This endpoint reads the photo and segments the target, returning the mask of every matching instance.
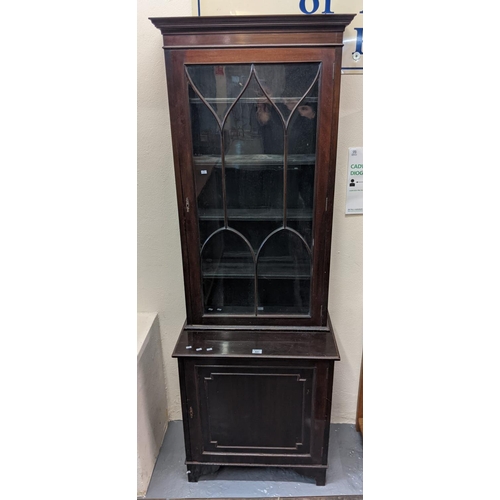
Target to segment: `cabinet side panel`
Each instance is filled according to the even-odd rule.
[[[188,103],[188,91],[187,82],[184,72],[185,50],[165,50],[165,54],[171,126],[177,190],[178,209],[181,232],[181,237],[187,320],[189,324],[200,322],[201,288],[199,281],[200,272],[199,261],[199,244],[196,223],[197,217],[189,217],[189,211],[196,211],[194,180],[191,166],[192,144]]]
[[[328,212],[333,196],[328,190],[329,173],[335,166],[335,157],[331,156],[330,142],[332,138],[332,127],[334,111],[334,80],[340,77],[333,72],[334,64],[334,50],[323,50],[322,71],[319,92],[320,102],[318,113],[317,157],[318,168],[315,182],[314,209],[314,250],[312,295],[312,316],[319,319],[318,324],[324,327],[327,323],[327,305],[324,287],[329,278],[326,273],[327,265],[325,261],[325,255],[330,253],[331,241],[324,235],[331,234],[328,225],[331,221]]]
[[[179,358],[178,363],[178,367],[180,387],[181,399],[181,404],[183,420],[184,441],[185,445],[186,459],[188,461],[192,460],[191,445],[191,440],[189,420],[189,401],[188,396],[189,392],[186,387],[186,379],[185,360]]]
[[[328,190],[328,202],[326,208],[324,240],[328,242],[324,250],[324,256],[323,260],[325,264],[324,271],[324,276],[329,277],[330,273],[331,246],[334,200],[336,173],[336,166],[340,101],[341,73],[341,67],[342,49],[338,47],[335,51],[334,74],[334,90],[332,93],[332,104],[333,108],[332,125],[330,130],[331,136],[329,140],[330,150],[331,165],[327,182]],[[329,279],[325,279],[323,285],[323,297],[324,303],[328,304]]]
[[[333,381],[335,361],[326,361],[321,364],[322,365],[318,372],[322,378],[322,389],[324,396],[320,404],[320,408],[317,409],[318,414],[322,413],[323,424],[322,425],[323,436],[322,443],[322,464],[326,465],[328,460],[328,454],[330,430],[330,426],[332,402]],[[318,430],[318,436],[321,435]]]
[[[181,384],[181,391],[183,414],[183,418],[184,434],[186,450],[186,459],[188,462],[192,460],[198,460],[202,453],[203,443],[203,437],[200,422],[200,410],[199,387],[196,375],[196,359],[185,358],[179,367],[179,371]]]

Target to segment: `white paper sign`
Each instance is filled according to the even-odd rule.
[[[346,214],[363,214],[363,147],[354,147],[349,149],[348,160],[347,183],[346,208]]]

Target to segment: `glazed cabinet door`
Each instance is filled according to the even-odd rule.
[[[182,359],[186,388],[186,402],[187,424],[184,429],[189,435],[190,448],[187,461],[215,463],[247,463],[303,465],[316,465],[325,463],[327,447],[329,404],[333,363],[325,361],[232,360],[224,359]]]
[[[172,131],[179,136],[174,142],[182,194],[180,207],[184,222],[183,245],[188,264],[185,269],[188,292],[188,324],[273,324],[316,325],[323,322],[324,289],[321,271],[325,265],[326,250],[322,229],[325,223],[329,177],[333,82],[333,52],[320,49],[297,50],[285,49],[280,50],[252,49],[208,51],[200,50],[174,51],[167,59],[174,103],[171,111]]]

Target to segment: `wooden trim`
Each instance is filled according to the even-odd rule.
[[[184,64],[213,64],[217,65],[232,64],[246,64],[250,66],[251,63],[255,64],[272,63],[278,64],[283,63],[302,63],[321,62],[325,56],[331,50],[314,47],[309,47],[291,48],[285,47],[278,51],[271,51],[262,47],[251,48],[246,46],[225,50],[223,54],[218,51],[210,51],[203,48],[190,50],[185,53],[185,57]]]
[[[294,31],[304,33],[316,33],[320,31],[344,31],[346,27],[354,18],[357,14],[344,14],[313,16],[306,16],[301,15],[231,16],[172,17],[158,18],[148,18],[163,34],[194,34],[211,32],[226,33],[235,32],[239,33],[252,31],[259,32],[267,31],[276,32],[284,31],[289,32]]]
[[[342,48],[335,48],[335,53],[333,79],[332,108],[333,108],[332,123],[330,130],[331,135],[329,139],[330,148],[330,166],[328,174],[327,199],[324,226],[325,230],[324,237],[324,241],[332,242],[333,218],[335,191],[337,150],[339,121],[340,97]],[[331,242],[325,248],[325,253],[324,258],[325,266],[323,272],[325,276],[330,276],[331,252]],[[323,284],[322,300],[326,304],[328,303],[329,285],[329,279],[324,279]]]
[[[277,44],[268,43],[264,44],[245,44],[243,48],[308,48],[312,47],[316,48],[329,47],[342,47],[344,43],[317,43],[301,44],[297,43],[283,44]],[[214,46],[210,47],[203,45],[173,45],[164,45],[162,49],[196,49],[213,50]],[[235,44],[233,45],[226,44],[215,47],[218,49],[233,49],[235,48],[240,49],[242,45]]]
[[[343,33],[339,31],[319,31],[314,33],[284,32],[269,32],[220,33],[208,33],[163,34],[163,40],[164,46],[172,49],[179,48],[203,48],[212,51],[218,49],[234,47],[242,47],[253,48],[260,47],[264,48],[295,47],[327,46],[330,47],[341,46],[343,43]]]

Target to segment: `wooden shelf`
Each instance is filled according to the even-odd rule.
[[[269,100],[264,95],[260,97],[239,97],[238,102],[239,103],[257,104],[262,103],[269,103]],[[231,98],[204,98],[207,103],[214,104],[231,104],[235,101],[238,96]],[[296,103],[302,100],[303,96],[298,97],[271,97],[272,102],[277,103]],[[199,104],[204,102],[198,97],[188,99],[190,103]],[[316,97],[305,97],[304,102],[311,102],[318,103],[318,98]]]
[[[227,211],[228,219],[234,221],[279,221],[283,219],[283,208],[275,209],[269,209],[228,209]],[[312,221],[313,215],[312,208],[305,208],[293,209],[287,208],[287,220]],[[224,214],[222,209],[199,209],[198,214],[199,220],[207,221],[208,220],[224,220]]]
[[[249,167],[268,168],[274,166],[282,167],[284,162],[284,155],[258,154],[244,154],[240,155],[228,154],[224,156],[226,168],[234,168],[244,166]],[[292,154],[287,157],[288,166],[295,166],[314,165],[316,162],[316,154]],[[217,168],[221,168],[221,157],[214,155],[201,155],[193,157],[195,167],[204,167],[211,166]]]
[[[311,279],[311,270],[310,265],[304,264],[297,264],[293,262],[260,262],[257,267],[259,279]],[[214,262],[204,268],[203,274],[203,278],[229,278],[233,279],[237,278],[250,279],[254,279],[255,275],[255,268],[253,263],[229,262]]]

